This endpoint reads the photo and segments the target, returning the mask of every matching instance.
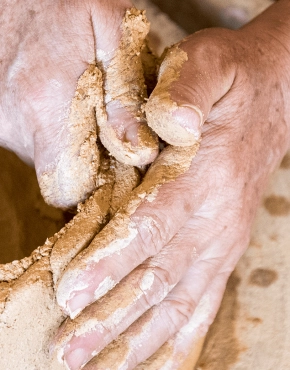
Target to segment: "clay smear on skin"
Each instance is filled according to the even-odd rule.
[[[143,344],[144,340],[148,339],[154,322],[159,319],[159,316],[155,314],[153,310],[149,310],[141,318],[136,321],[122,334],[115,340],[108,345],[103,351],[99,353],[97,357],[93,358],[88,364],[94,368],[104,368],[112,370],[127,369],[129,365],[131,357],[135,348]]]
[[[75,207],[77,203],[85,200],[93,191],[96,187],[97,176],[100,163],[100,157],[98,148],[96,144],[97,135],[96,129],[94,109],[102,97],[102,78],[101,73],[96,66],[91,65],[80,78],[78,82],[75,95],[71,105],[69,116],[69,123],[67,127],[67,142],[63,144],[65,148],[54,161],[54,162],[47,166],[44,172],[38,175],[41,192],[47,203],[62,208]],[[80,183],[76,184],[76,179]]]
[[[62,307],[66,307],[66,303],[75,291],[80,277],[85,270],[90,266],[90,268],[102,258],[109,256],[127,247],[134,239],[138,235],[134,222],[132,222],[130,217],[134,214],[138,207],[153,193],[163,184],[174,180],[188,170],[195,155],[198,149],[198,145],[184,148],[176,147],[170,147],[165,148],[162,154],[152,166],[146,175],[143,182],[137,189],[133,191],[131,196],[128,200],[127,206],[121,209],[106,227],[97,235],[88,248],[77,256],[71,263],[69,269],[65,272],[63,278],[59,281],[57,296],[58,302]]]
[[[174,82],[177,81],[180,75],[183,65],[188,59],[187,53],[181,49],[176,45],[168,51],[163,61],[159,71],[158,82],[145,107],[146,115],[148,121],[148,125],[166,142],[184,146],[193,145],[199,140],[195,131],[189,128],[185,128],[176,123],[174,115],[178,108],[178,104],[172,100],[170,91]],[[203,120],[202,113],[200,119]],[[197,110],[196,113],[200,114]]]
[[[132,273],[122,280],[122,284],[118,285],[104,297],[85,309],[81,317],[76,318],[74,321],[68,320],[58,341],[58,346],[62,348],[59,353],[59,358],[62,358],[66,344],[77,337],[85,335],[97,331],[103,334],[104,328],[114,330],[121,330],[127,327],[143,312],[142,305],[137,308],[136,303],[140,299],[153,289],[155,278],[153,270],[149,268],[144,274],[144,268],[140,267],[133,271]],[[158,302],[164,299],[169,291],[170,287],[167,289],[162,289],[163,293],[158,296]]]
[[[143,105],[147,96],[142,63],[142,52],[145,47],[145,39],[149,31],[150,25],[145,16],[144,11],[140,11],[133,8],[128,10],[122,23],[122,36],[119,48],[115,51],[112,59],[108,61],[108,56],[99,51],[98,54],[98,65],[103,74],[104,102],[100,102],[96,107],[96,115],[98,124],[100,131],[100,137],[103,144],[110,152],[113,156],[123,163],[137,166],[143,163],[149,163],[154,159],[153,156],[158,154],[158,137],[145,123],[146,119],[143,109]],[[107,114],[112,106],[116,108],[123,108],[128,116],[140,123],[138,131],[135,146],[128,141],[121,139],[123,129],[120,127],[121,131],[118,136],[116,131],[112,126],[107,124],[108,118]]]

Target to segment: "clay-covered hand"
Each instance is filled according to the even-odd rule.
[[[289,42],[290,27],[289,19],[283,25],[280,14],[289,14],[290,3],[282,0],[242,30],[208,29],[189,37],[168,53],[163,65],[158,85],[149,102],[149,115],[159,107],[155,129],[161,137],[167,134],[166,140],[175,145],[174,120],[190,131],[199,122],[202,126],[202,138],[199,152],[190,165],[194,150],[167,147],[147,174],[144,182],[126,207],[94,239],[88,249],[73,261],[58,284],[58,301],[69,315],[76,318],[65,322],[58,335],[56,346],[60,360],[64,360],[69,369],[75,370],[86,364],[85,369],[132,369],[155,353],[162,344],[176,334],[169,350],[167,360],[153,369],[178,369],[192,341],[198,336],[204,336],[219,307],[227,280],[248,244],[252,222],[268,177],[285,153],[290,143],[290,73],[288,67],[290,63]],[[175,72],[180,76],[168,86],[166,77],[177,66]],[[175,117],[168,127],[171,132],[164,133],[169,113]],[[176,103],[170,108],[169,99]],[[182,174],[187,165],[190,169]],[[189,322],[185,330],[180,329]],[[164,85],[169,96],[164,93]]]
[[[105,146],[118,158],[131,165],[142,165],[152,162],[158,153],[158,141],[145,122],[142,106],[146,97],[146,88],[144,84],[141,57],[140,53],[149,25],[142,13],[135,10],[127,12],[125,22],[123,20],[127,9],[131,7],[130,0],[95,0],[60,1],[12,0],[1,5],[0,20],[1,44],[0,49],[0,145],[14,151],[27,162],[35,165],[40,186],[45,199],[48,203],[64,208],[72,207],[85,199],[96,187],[96,176],[100,159],[96,143],[95,119],[90,117],[94,112],[94,107],[104,102],[106,109],[98,133]],[[71,107],[78,79],[89,66],[95,64],[96,60],[100,70],[91,68],[90,72],[83,80],[83,86],[79,86],[75,97],[77,106]],[[105,96],[100,96],[104,88]]]

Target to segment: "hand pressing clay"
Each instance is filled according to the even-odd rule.
[[[138,172],[134,167],[120,164],[108,156],[102,156],[102,170],[98,178],[104,183],[84,204],[79,205],[78,213],[71,222],[51,238],[41,247],[34,251],[30,257],[4,265],[0,265],[0,323],[1,327],[0,336],[1,349],[0,368],[11,370],[16,368],[23,369],[53,370],[64,369],[64,365],[49,355],[49,348],[58,327],[65,317],[56,302],[55,291],[55,285],[66,266],[79,252],[85,248],[113,215],[121,204],[127,204],[113,219],[98,237],[113,238],[117,237],[118,230],[113,230],[120,219],[128,217],[137,204],[152,197],[162,183],[173,180],[189,167],[191,158],[196,154],[197,146],[187,150],[168,148],[165,155],[155,166],[159,167],[160,178],[150,180],[150,172],[145,181],[132,193],[133,189],[139,184],[140,176]],[[170,342],[165,345],[149,360],[138,368],[154,369],[158,368],[168,361],[168,355],[174,355],[174,346]],[[202,339],[196,338],[196,343],[192,343],[194,352],[192,359],[197,360]],[[114,341],[105,351],[110,350],[112,358],[120,355],[117,346]],[[101,317],[106,311],[106,297],[98,302]],[[69,334],[73,336],[73,321],[61,335],[67,336],[68,330],[72,330]],[[88,368],[96,363],[101,364],[103,360],[103,352]],[[180,369],[185,370],[183,363],[186,359],[186,355],[182,360]],[[127,292],[120,292],[120,299],[125,296]],[[189,361],[188,370],[194,362]]]
[[[97,51],[97,65],[91,65],[79,80],[70,110],[67,139],[69,142],[68,149],[42,173],[38,176],[42,195],[47,203],[62,208],[74,207],[78,202],[83,201],[98,187],[98,172],[100,164],[100,155],[98,146],[96,142],[98,136],[102,143],[117,160],[133,166],[145,165],[152,162],[158,154],[158,137],[146,124],[143,105],[147,96],[146,87],[143,75],[143,56],[148,62],[145,40],[149,30],[149,24],[143,12],[133,8],[126,12],[122,25],[122,37],[118,50],[108,54],[101,50]],[[131,122],[133,117],[132,127],[126,127],[127,122]],[[148,78],[152,78],[152,71],[149,70]]]
[[[69,154],[77,159],[77,168],[66,167],[67,158],[63,157],[57,166],[50,169],[42,175],[40,182],[42,192],[47,202],[60,205],[74,203],[76,199],[87,197],[93,189],[98,188],[84,203],[78,205],[78,211],[75,217],[61,230],[33,252],[30,257],[0,266],[0,341],[1,345],[0,368],[5,370],[20,369],[55,370],[66,368],[60,356],[57,360],[48,352],[58,327],[66,317],[56,302],[55,288],[67,265],[76,257],[84,263],[96,255],[106,253],[106,249],[101,246],[109,241],[112,245],[119,240],[121,244],[137,232],[131,224],[130,216],[139,204],[153,199],[162,185],[174,180],[187,171],[198,149],[198,143],[184,148],[167,147],[160,158],[153,166],[154,171],[158,176],[150,176],[150,170],[141,185],[137,188],[142,177],[136,166],[142,158],[142,163],[152,161],[157,151],[158,140],[145,123],[144,108],[141,103],[146,97],[140,54],[143,48],[143,42],[148,30],[148,24],[142,12],[132,9],[126,13],[123,25],[125,35],[120,48],[113,60],[109,61],[99,55],[99,66],[91,65],[79,79],[70,114],[70,137],[75,143]],[[129,113],[137,117],[140,123],[135,138],[135,145],[127,142],[124,147],[122,132],[117,135],[107,123],[109,107],[117,110],[120,103],[126,106]],[[62,203],[62,184],[58,183],[59,173],[63,168],[67,168],[66,182],[77,178],[78,169],[87,168],[86,188],[72,188],[68,198]],[[137,368],[160,369],[168,360],[168,356],[175,354],[176,348],[173,341],[169,341],[150,359]],[[180,358],[180,370],[190,369],[198,356],[203,338],[196,337],[192,361],[186,365],[186,354]],[[125,71],[119,80],[115,63],[126,64],[127,57],[133,58],[135,71]],[[68,335],[73,335],[74,321],[68,321],[65,329],[58,338],[59,343]],[[112,359],[119,354],[117,340],[104,350],[104,354],[110,351]],[[103,359],[103,351],[88,367],[99,365],[108,360],[108,356]],[[94,112],[95,106],[100,139],[110,153],[100,143],[96,147],[97,133]],[[106,297],[99,301],[101,316],[109,302]],[[59,194],[50,193],[51,186],[50,182],[54,182],[54,188],[60,188]],[[132,83],[132,78],[139,75],[138,83]],[[132,105],[128,103],[135,97],[138,104]],[[105,105],[107,109],[103,106],[103,88],[105,92]],[[152,80],[152,67],[147,70]],[[180,343],[181,333],[175,337]],[[78,270],[77,258],[73,263]],[[122,86],[129,88],[121,92]],[[141,32],[133,32],[137,27]],[[127,292],[119,292],[122,297]],[[111,361],[110,369],[115,368]],[[121,145],[126,150],[120,151]],[[89,245],[90,249],[82,251]]]

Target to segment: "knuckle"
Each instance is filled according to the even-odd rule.
[[[188,323],[192,317],[194,312],[197,305],[193,298],[184,296],[185,297],[176,297],[165,303],[164,308],[166,317],[168,324],[168,329],[171,335],[177,332],[180,328]]]
[[[173,285],[173,280],[171,274],[168,270],[158,267],[159,268],[150,268],[146,270],[140,282],[139,288],[143,293],[143,299],[144,305],[146,309],[155,305],[161,302],[166,297],[170,290]]]
[[[158,253],[168,240],[168,236],[169,234],[167,224],[164,218],[162,221],[156,214],[151,213],[150,215],[146,214],[142,214],[142,216],[138,216],[137,219],[135,217],[139,241],[138,246],[143,252],[143,253],[147,258],[154,255]]]
[[[195,44],[193,50],[195,56],[202,59],[199,60],[208,60],[209,55],[214,56],[217,63],[222,60],[221,56],[228,52],[229,46],[231,43],[233,33],[231,30],[215,29],[205,29],[194,35],[193,35],[187,39],[191,44]]]

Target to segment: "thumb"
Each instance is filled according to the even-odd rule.
[[[202,126],[207,119],[212,108],[231,88],[235,75],[235,66],[228,59],[228,45],[223,36],[223,32],[232,32],[227,30],[218,30],[221,35],[211,29],[196,33],[168,50],[159,70],[158,83],[146,106],[146,114],[149,126],[165,141],[172,145],[181,146],[190,146],[197,142],[200,138]]]

